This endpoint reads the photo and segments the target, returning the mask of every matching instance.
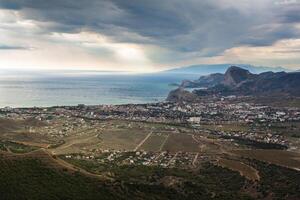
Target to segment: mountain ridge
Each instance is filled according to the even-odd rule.
[[[282,95],[300,97],[300,72],[265,72],[257,74],[253,74],[248,70],[240,67],[234,66],[230,66],[224,74],[217,73],[204,76],[201,76],[198,80],[192,81],[184,80],[180,86],[181,90],[177,90],[176,92],[172,91],[172,98],[167,97],[167,100],[181,99],[185,99],[190,100],[192,96],[182,91],[183,88],[199,88],[192,92],[198,96],[217,95],[236,95],[240,96],[247,95],[253,96],[266,95]],[[180,98],[175,98],[176,94],[180,95]],[[190,96],[187,98],[183,97],[186,95]]]
[[[252,73],[260,73],[269,71],[278,72],[282,71],[291,72],[292,70],[287,69],[283,67],[274,67],[256,66],[248,64],[214,64],[212,65],[194,65],[183,67],[176,68],[164,71],[161,73],[197,73],[200,75],[208,75],[214,73],[225,73],[229,65],[230,66],[239,66],[245,69],[246,69]]]

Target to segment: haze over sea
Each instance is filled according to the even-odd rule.
[[[170,74],[162,73],[137,75],[120,73],[109,73],[87,72],[82,71],[74,73],[59,73],[43,71],[44,72],[21,72],[15,73],[16,72],[0,73],[0,107],[30,107],[39,106],[41,107],[86,104],[87,105],[110,104],[148,103],[162,101],[166,98],[170,90],[176,87],[171,83],[179,83],[184,79],[195,79],[200,76],[196,74]]]

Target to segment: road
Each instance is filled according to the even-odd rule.
[[[135,147],[134,151],[137,151],[145,142],[152,134],[154,132],[150,132],[139,144]]]

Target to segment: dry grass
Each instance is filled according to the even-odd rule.
[[[190,134],[182,133],[178,133],[176,134],[170,134],[170,135],[163,148],[163,150],[172,152],[176,152],[180,151],[185,152],[198,152],[200,151],[199,144],[194,140]]]
[[[118,130],[107,130],[100,135],[99,137],[101,140],[100,148],[103,149],[107,149],[126,150],[133,150],[146,136],[149,132],[137,130],[136,129],[132,130],[125,129],[121,130],[122,129]]]
[[[100,144],[101,140],[97,138],[97,135],[91,135],[87,136],[76,136],[70,137],[65,139],[65,143],[63,145],[59,146],[56,148],[51,149],[52,153],[55,154],[60,155],[58,154],[63,154],[80,153],[83,148],[90,149],[91,149],[91,146],[95,145]]]
[[[298,153],[288,151],[278,150],[236,150],[232,152],[238,155],[245,157],[259,160],[287,167],[300,170],[300,154]]]
[[[238,171],[241,175],[247,178],[247,179],[255,181],[255,180],[259,180],[260,178],[258,174],[258,171],[252,167],[245,164],[239,161],[226,159],[222,158],[220,158],[218,162],[221,166],[228,168],[234,171]]]
[[[225,131],[245,131],[249,130],[249,127],[245,124],[219,124],[215,125],[200,125],[204,128],[211,129],[209,130]]]
[[[164,142],[167,138],[167,134],[158,134],[160,135],[153,133],[145,142],[140,148],[140,150],[151,151],[160,151],[160,149]]]

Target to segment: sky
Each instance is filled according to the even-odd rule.
[[[67,69],[147,72],[164,70],[175,67],[203,64],[239,63],[263,66],[281,66],[293,69],[300,69],[300,0],[162,0],[4,0],[0,0],[0,70],[9,68],[36,69]]]

